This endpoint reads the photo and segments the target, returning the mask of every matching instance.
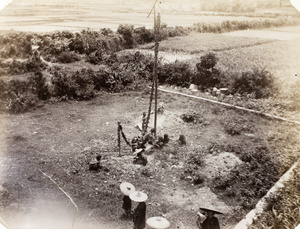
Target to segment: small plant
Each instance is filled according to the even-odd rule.
[[[204,182],[206,178],[204,174],[201,171],[201,167],[205,166],[204,165],[203,152],[201,151],[197,152],[195,152],[190,154],[188,158],[185,162],[184,170],[181,176],[182,179],[187,179],[187,180],[191,179],[194,184],[200,184]]]
[[[243,130],[243,125],[239,123],[233,122],[227,122],[229,123],[224,123],[224,126],[225,132],[233,136],[234,135],[240,135]]]

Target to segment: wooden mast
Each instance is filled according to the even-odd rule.
[[[155,129],[154,135],[156,139],[157,133],[157,114],[158,104],[157,100],[158,94],[158,77],[157,73],[158,61],[158,56],[159,38],[160,19],[160,15],[159,12],[157,17],[156,14],[157,8],[156,4],[158,0],[156,0],[148,16],[148,18],[153,10],[154,12],[154,38],[155,42],[154,57],[154,71],[153,69],[154,78],[153,76],[155,91],[155,99],[154,124],[154,131]]]

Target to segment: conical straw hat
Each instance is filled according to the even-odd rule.
[[[150,217],[152,218],[148,218],[146,222],[148,226],[152,227],[150,228],[160,229],[164,229],[169,227],[170,225],[169,221],[163,217]]]
[[[135,192],[135,187],[130,183],[128,182],[124,182],[120,184],[120,189],[123,194],[127,196],[128,196],[132,193]]]
[[[198,209],[205,211],[211,211],[215,213],[216,214],[223,214],[223,213],[219,211],[212,208],[207,208],[201,207]]]
[[[147,194],[144,193],[140,191],[136,191],[134,192],[129,195],[130,199],[136,202],[143,202],[147,200],[148,198]]]

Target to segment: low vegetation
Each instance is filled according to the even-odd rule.
[[[297,172],[300,169],[298,164],[294,170],[294,172],[291,177],[289,181],[284,183],[284,187],[283,187],[277,192],[268,198],[267,202],[268,204],[267,208],[263,213],[262,212],[249,228],[250,229],[280,228],[295,228],[299,225],[300,221],[299,217],[300,195],[299,173]]]

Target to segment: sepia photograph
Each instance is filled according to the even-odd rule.
[[[0,229],[246,229],[300,229],[300,0],[59,0],[0,0]]]

